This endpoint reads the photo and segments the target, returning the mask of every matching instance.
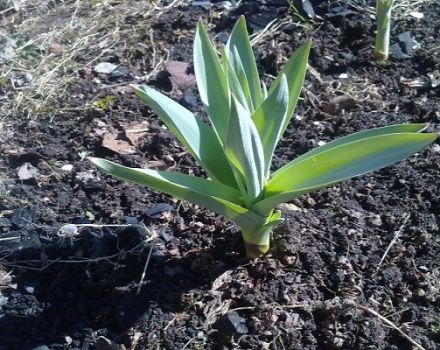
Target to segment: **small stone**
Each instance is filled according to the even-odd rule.
[[[282,210],[280,211],[284,211],[288,212],[289,211],[294,212],[298,211],[302,211],[304,210],[294,204],[290,203],[283,203],[278,205],[278,209]]]
[[[374,215],[368,218],[370,219],[368,220],[371,225],[376,226],[378,227],[382,225],[382,221],[380,216],[378,215]]]
[[[408,31],[398,35],[398,39],[403,46],[405,53],[410,56],[413,55],[414,52],[422,46],[412,37],[410,32]]]
[[[389,49],[390,55],[393,59],[398,60],[404,60],[409,58],[410,56],[404,53],[398,43],[394,43],[396,44],[391,45]]]
[[[157,218],[161,218],[163,213],[165,212],[169,212],[174,210],[174,207],[166,203],[160,203],[156,205],[155,205],[147,210],[145,213],[146,216],[157,219]]]
[[[39,174],[37,169],[29,163],[24,163],[23,165],[18,168],[17,174],[19,179],[23,181],[25,181],[33,179],[37,177],[38,175]]]
[[[110,77],[114,79],[125,77],[130,77],[131,73],[129,69],[125,67],[121,66],[119,67],[118,67],[110,73]]]
[[[438,70],[435,71],[426,75],[428,76],[430,82],[431,88],[438,88],[436,87],[440,86],[440,71]]]
[[[245,319],[241,317],[238,313],[234,311],[230,311],[217,320],[213,327],[219,331],[219,335],[225,337],[238,336],[243,335],[248,333],[248,329],[245,324]]]
[[[15,209],[11,218],[11,222],[18,228],[27,228],[33,221],[35,215],[34,211],[29,208],[24,207],[20,207],[16,209]]]
[[[60,230],[60,235],[66,237],[71,237],[77,234],[78,232],[78,227],[74,224],[67,224],[63,226],[62,226]]]
[[[316,16],[312,3],[308,0],[302,0],[302,6],[303,10],[307,15],[310,19],[312,19]]]
[[[27,292],[30,294],[34,294],[35,290],[35,288],[31,286],[25,286],[24,288],[26,291]]]
[[[349,77],[347,73],[342,73],[339,75],[339,79],[347,79]]]
[[[73,168],[73,165],[71,164],[65,164],[67,165],[63,165],[61,168],[62,171],[67,172],[67,173],[72,172]]]
[[[123,349],[122,346],[121,346],[113,341],[103,336],[99,336],[97,339],[96,344],[96,350],[121,350]]]
[[[10,220],[8,218],[0,217],[0,227],[9,228],[12,224]]]
[[[111,63],[107,62],[101,62],[94,66],[93,69],[95,72],[105,74],[109,74],[113,72],[117,67],[117,66]]]
[[[422,19],[424,18],[424,14],[421,12],[415,11],[413,11],[409,13],[409,15],[417,19]]]
[[[310,208],[316,205],[316,201],[311,197],[307,197],[305,201],[306,205]]]

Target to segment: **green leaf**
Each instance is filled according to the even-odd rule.
[[[269,175],[270,167],[274,151],[278,142],[282,135],[282,130],[287,114],[288,102],[289,98],[288,91],[288,85],[286,76],[282,73],[281,81],[268,97],[253,114],[252,118],[258,131],[264,150],[265,168],[264,172],[266,179]]]
[[[251,94],[245,70],[238,52],[236,47],[234,45],[233,50],[233,60],[227,60],[230,64],[231,69],[233,73],[236,76],[244,95],[246,98],[246,105],[248,106],[248,110],[252,113],[254,110],[254,105]]]
[[[246,27],[246,22],[244,16],[241,16],[235,25],[226,46],[226,51],[228,56],[228,60],[232,62],[233,67],[236,67],[235,61],[236,57],[234,53],[234,47],[235,47],[241,60],[245,73],[247,81],[248,82],[254,108],[257,108],[263,100],[262,92],[260,86],[260,80],[254,56]]]
[[[283,74],[286,75],[289,87],[289,103],[287,111],[287,116],[285,119],[281,134],[283,134],[292,116],[292,114],[297,104],[298,99],[303,85],[307,67],[309,53],[311,46],[311,41],[307,41],[292,55],[270,87],[269,91],[269,95],[276,89],[282,78]]]
[[[239,171],[246,184],[248,197],[251,201],[259,195],[264,185],[264,155],[263,150],[259,136],[254,124],[248,111],[232,95],[232,103],[228,139],[226,147],[226,151],[228,158],[233,166]]]
[[[364,174],[385,167],[408,157],[419,151],[434,141],[438,135],[434,133],[395,133],[384,135],[374,136],[343,144],[303,158],[301,162],[288,163],[278,171],[266,185],[264,199],[254,205],[253,210],[257,212],[261,212],[278,204],[292,199],[300,195],[320,189],[344,180]]]
[[[205,123],[194,116],[194,114],[176,102],[157,91],[146,86],[134,86],[135,94],[157,114],[170,130],[185,147],[188,151],[200,164],[206,171],[210,177],[223,183],[231,186],[236,187],[234,175],[230,167],[222,146],[215,132]]]
[[[218,57],[210,41],[202,22],[198,22],[194,43],[194,67],[196,79],[201,99],[206,109],[211,122],[222,142],[224,144],[227,136],[228,122],[230,104],[226,74],[223,69]]]
[[[125,180],[163,192],[181,199],[187,200],[191,202],[202,206],[228,218],[243,227],[254,229],[267,222],[267,218],[261,216],[248,210],[242,206],[243,200],[240,192],[233,188],[215,181],[187,175],[175,172],[159,171],[147,169],[130,168],[99,158],[89,157],[88,159],[96,166],[104,172],[114,176],[120,179]]]
[[[225,72],[227,72],[228,86],[230,91],[245,108],[251,113],[251,107],[249,105],[249,101],[244,92],[231,64],[227,57],[225,52],[223,48],[222,57],[222,65]]]
[[[301,161],[314,155],[325,151],[332,148],[348,143],[363,139],[370,137],[398,133],[417,133],[422,131],[427,128],[428,124],[422,123],[415,123],[413,124],[400,124],[376,128],[366,130],[347,135],[327,143],[308,152],[296,158],[281,168],[274,172],[272,176],[274,176],[286,166],[293,166]]]

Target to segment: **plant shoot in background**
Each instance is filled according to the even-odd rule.
[[[224,216],[237,224],[241,229],[248,257],[254,258],[268,252],[271,230],[282,220],[281,212],[275,209],[277,205],[302,195],[334,184],[343,180],[376,170],[401,160],[419,151],[437,139],[436,133],[421,133],[427,126],[423,124],[402,124],[367,130],[346,136],[321,146],[293,160],[271,174],[271,163],[276,146],[287,127],[297,103],[304,80],[311,43],[307,41],[292,55],[271,85],[269,89],[261,82],[243,16],[237,22],[226,45],[222,50],[220,59],[202,23],[197,24],[194,45],[194,68],[200,96],[208,115],[210,124],[204,122],[188,110],[161,93],[146,86],[134,86],[135,93],[154,111],[206,172],[207,178],[196,177],[176,172],[126,167],[103,159],[90,157],[91,162],[106,173],[168,194],[195,203]]]
[[[392,7],[395,0],[376,0],[376,12],[377,30],[375,42],[374,52],[374,56],[377,61],[382,62],[387,61],[389,54],[390,35],[391,13]]]

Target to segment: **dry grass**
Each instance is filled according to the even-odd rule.
[[[438,0],[395,0],[393,7],[393,19],[400,19],[408,17],[411,13],[420,10],[421,7],[427,4],[433,3]],[[360,12],[368,12],[371,16],[375,16],[375,8],[372,6],[365,6],[360,4],[355,0],[335,0],[334,3],[343,3],[347,4],[352,8]]]
[[[161,1],[140,1],[80,0],[53,2],[26,0],[7,0],[6,4],[0,2],[0,44],[6,44],[8,52],[0,48],[0,94],[2,89],[7,92],[1,97],[0,116],[18,115],[22,117],[33,117],[41,113],[53,113],[61,109],[77,108],[91,108],[91,101],[78,102],[78,96],[75,92],[81,76],[90,71],[94,63],[118,53],[125,60],[124,64],[131,68],[132,59],[138,49],[144,54],[143,67],[137,67],[136,81],[144,81],[155,72],[160,62],[167,58],[167,51],[154,42],[152,25],[157,17],[182,3],[182,0],[176,0],[165,6],[160,5]],[[145,44],[140,49],[139,43]],[[130,22],[130,18],[137,19]]]

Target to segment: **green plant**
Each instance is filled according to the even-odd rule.
[[[254,258],[269,251],[269,241],[272,228],[282,220],[280,211],[273,209],[279,204],[299,196],[334,184],[343,180],[378,169],[410,156],[434,141],[438,135],[431,133],[420,133],[427,126],[423,124],[403,124],[367,130],[343,137],[304,154],[270,174],[270,166],[276,145],[288,125],[296,105],[304,80],[311,43],[307,41],[293,54],[268,90],[260,81],[244,18],[239,18],[219,60],[202,23],[197,26],[194,45],[194,61],[195,73],[201,99],[206,109],[211,125],[195,117],[191,112],[164,95],[146,86],[134,86],[135,92],[162,120],[170,130],[200,164],[208,175],[207,179],[174,172],[130,168],[102,159],[88,158],[100,169],[119,178],[152,188],[205,207],[235,222],[241,229],[248,256]]]
[[[376,0],[376,10],[377,30],[375,42],[374,52],[374,56],[377,61],[383,62],[387,60],[389,55],[390,29],[391,17],[391,12],[394,0]]]
[[[112,96],[110,95],[111,96],[106,96],[103,98],[97,100],[92,103],[93,106],[103,110],[108,110],[111,102],[114,102],[112,101],[116,100],[116,96]]]

